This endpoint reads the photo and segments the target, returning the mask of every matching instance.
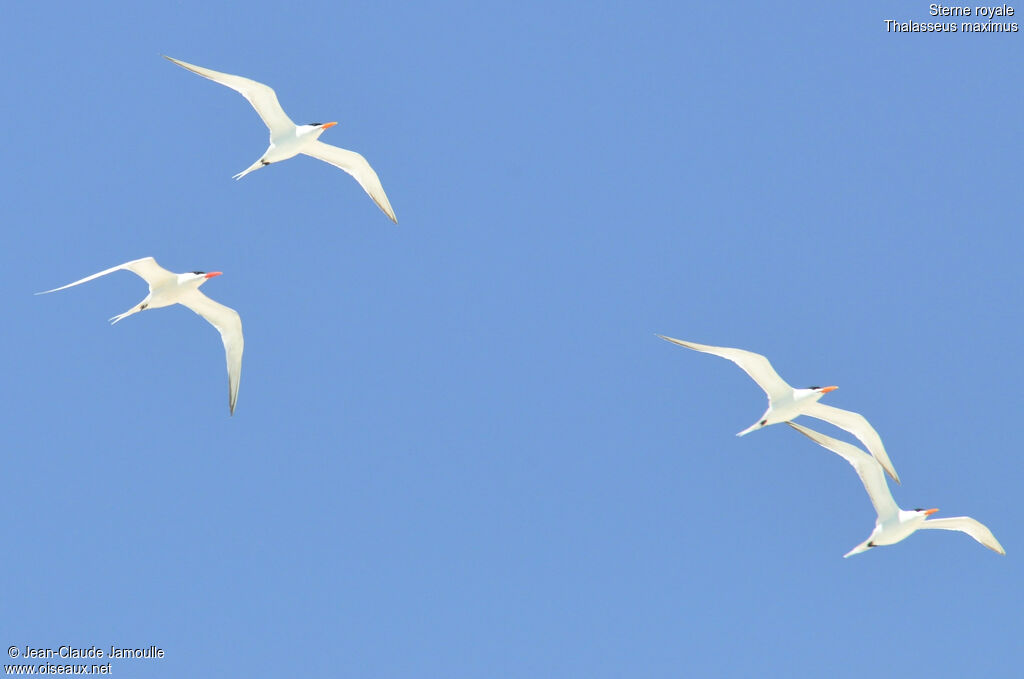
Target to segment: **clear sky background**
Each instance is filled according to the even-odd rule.
[[[346,677],[1021,676],[1024,536],[1021,449],[1021,190],[1022,34],[886,34],[884,19],[929,20],[927,3],[439,3],[55,3],[8,3],[2,27],[3,195],[3,463],[0,643],[20,646],[160,646],[164,660],[113,660],[116,677]],[[851,467],[782,425],[737,438],[765,409],[764,394],[732,363],[661,342],[654,333],[763,352],[793,385],[839,384],[825,402],[864,413],[877,428],[903,481],[896,502],[983,520],[1008,550],[1002,558],[962,534],[933,531],[845,560],[842,555],[869,535],[875,515]],[[303,156],[231,181],[266,149],[267,131],[240,95],[164,61],[162,54],[269,83],[296,122],[340,121],[322,140],[363,153],[377,170],[400,221],[395,227],[344,172]],[[126,271],[45,298],[32,294],[150,254],[171,271],[224,271],[202,290],[241,313],[247,340],[237,413],[229,418],[223,348],[212,327],[181,306],[137,315],[111,328],[105,321],[142,300],[146,285]]]

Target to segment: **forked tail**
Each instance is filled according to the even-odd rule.
[[[737,437],[743,436],[755,430],[760,428],[765,425],[762,424],[763,420],[759,420],[759,421],[752,425],[746,429],[736,434]]]
[[[869,538],[855,547],[850,551],[843,556],[846,558],[852,555],[858,554],[868,550],[873,546]]]
[[[243,171],[233,176],[233,179],[238,180],[248,174],[265,166],[269,164],[261,158]]]
[[[139,312],[146,308],[141,304],[140,304],[125,312],[109,319],[108,319],[112,325],[129,316]]]

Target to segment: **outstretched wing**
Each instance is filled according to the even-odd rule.
[[[989,529],[985,525],[970,517],[964,516],[925,520],[918,529],[938,529],[955,530],[964,532],[986,547],[1000,554],[1005,554],[1005,550]]]
[[[657,336],[675,344],[698,351],[715,355],[724,358],[733,362],[746,372],[766,393],[770,401],[792,395],[792,387],[779,376],[765,356],[752,352],[740,349],[707,345],[684,341],[658,334]]]
[[[275,91],[269,86],[247,78],[216,71],[191,64],[163,55],[166,59],[190,71],[237,91],[249,101],[270,131],[271,137],[294,132],[296,125],[283,110],[278,101]]]
[[[899,507],[895,502],[888,487],[882,468],[875,458],[853,445],[828,436],[789,421],[787,424],[823,447],[839,455],[852,465],[860,478],[877,513],[879,523],[899,513]]]
[[[379,207],[393,222],[397,224],[397,219],[385,193],[377,174],[361,154],[315,140],[303,148],[302,153],[326,162],[345,171],[355,178],[360,185]]]
[[[900,483],[899,478],[886,452],[879,435],[869,422],[861,414],[816,402],[803,406],[801,413],[828,422],[854,435],[866,446],[868,450],[896,482]]]
[[[214,301],[197,289],[183,296],[179,303],[187,307],[205,319],[219,331],[225,348],[227,368],[229,379],[229,405],[231,414],[233,415],[238,394],[244,341],[241,322],[239,314],[231,308]]]
[[[63,286],[34,294],[46,294],[79,285],[119,270],[129,270],[142,278],[149,286],[150,291],[175,279],[177,275],[159,266],[153,257],[147,257],[128,262],[108,269]]]

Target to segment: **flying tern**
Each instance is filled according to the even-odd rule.
[[[165,56],[166,59],[190,71],[237,91],[249,101],[270,131],[270,145],[259,160],[232,178],[237,180],[254,171],[273,163],[291,158],[301,153],[318,159],[340,168],[351,175],[389,218],[397,224],[397,219],[376,173],[363,156],[358,153],[320,142],[318,138],[327,129],[338,123],[334,122],[296,125],[283,110],[279,103],[275,92],[271,87],[250,79],[205,68]]]
[[[698,351],[713,354],[734,362],[750,376],[767,394],[769,401],[768,409],[756,423],[736,435],[742,436],[768,425],[789,421],[801,415],[805,415],[823,420],[849,432],[860,440],[894,480],[899,484],[899,479],[877,432],[863,416],[858,413],[822,404],[818,402],[823,395],[838,388],[834,386],[814,386],[802,389],[794,389],[778,375],[765,356],[741,349],[705,345],[657,335],[669,342]]]
[[[1005,550],[987,527],[971,517],[963,516],[935,519],[927,519],[938,509],[925,509],[903,510],[895,503],[881,468],[876,459],[855,446],[790,422],[786,423],[820,445],[839,455],[852,465],[863,483],[877,514],[876,525],[869,538],[843,556],[847,557],[863,552],[875,546],[895,544],[920,529],[939,529],[963,531],[983,545],[1001,554],[1005,554]]]
[[[198,288],[208,280],[221,274],[221,272],[204,272],[174,273],[159,266],[153,257],[146,257],[118,265],[63,286],[35,294],[46,294],[79,285],[119,270],[130,270],[149,284],[149,294],[138,304],[129,310],[110,319],[112,324],[141,311],[180,304],[190,309],[205,319],[219,331],[225,348],[229,383],[229,406],[232,416],[237,400],[244,342],[240,316],[236,311],[207,297]]]

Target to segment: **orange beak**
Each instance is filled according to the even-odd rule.
[[[222,275],[222,272],[210,272],[205,274],[205,279],[209,279],[216,276]]]
[[[327,122],[329,123],[325,123],[321,126],[323,130],[325,130],[329,128],[338,124],[337,122]]]
[[[828,393],[837,389],[838,389],[838,386],[829,386],[821,388],[821,392],[824,393]]]
[[[935,513],[939,511],[939,509],[935,508],[931,509],[925,510],[924,514],[926,515],[930,515]]]

